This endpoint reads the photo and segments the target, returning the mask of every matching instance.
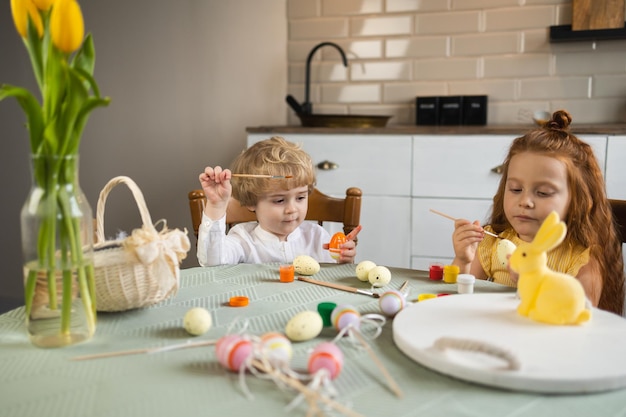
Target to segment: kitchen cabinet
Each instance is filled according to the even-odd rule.
[[[290,141],[301,144],[304,150],[310,154],[317,169],[317,188],[324,193],[338,197],[343,197],[347,188],[358,187],[363,191],[361,214],[361,222],[363,228],[359,235],[356,261],[369,260],[381,265],[401,267],[409,267],[410,259],[411,174],[412,170],[412,139],[410,135],[379,135],[289,134],[273,133]],[[258,141],[266,139],[272,135],[262,134],[248,134],[248,146]],[[325,227],[331,234],[342,229],[339,224],[326,224]]]
[[[431,262],[449,264],[454,255],[451,238],[454,228],[453,221],[429,212],[431,208],[450,215],[479,221],[483,224],[489,215],[492,199],[500,179],[500,174],[491,170],[502,164],[514,136],[502,135],[430,135],[414,137],[413,155],[412,224],[412,246],[411,267],[417,269],[428,269]]]
[[[489,219],[492,201],[501,177],[495,168],[501,165],[516,134],[373,134],[287,133],[248,133],[248,145],[276,134],[301,145],[312,157],[315,165],[326,162],[335,169],[317,169],[317,186],[321,191],[334,196],[343,196],[347,187],[356,186],[363,190],[361,221],[363,229],[359,236],[357,261],[369,260],[382,265],[428,269],[431,262],[450,263],[454,255],[452,244],[453,221],[429,212],[431,208],[451,215],[485,223]],[[605,134],[577,135],[593,147],[603,173],[607,175],[607,188],[614,198],[626,198],[626,171],[618,162],[626,152],[626,136],[608,138]],[[326,225],[331,234],[340,230],[340,225]]]
[[[608,197],[614,199],[626,200],[626,136],[611,136],[608,138],[606,168],[606,184]]]

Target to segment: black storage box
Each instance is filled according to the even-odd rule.
[[[480,96],[463,96],[462,119],[462,125],[486,125],[487,121],[487,95],[482,95]]]
[[[439,125],[460,125],[462,121],[462,96],[448,96],[446,97],[439,97]]]
[[[439,121],[439,97],[416,97],[416,125],[438,125]]]

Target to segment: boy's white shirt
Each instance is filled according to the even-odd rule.
[[[289,235],[286,241],[282,242],[274,235],[261,228],[257,222],[242,223],[231,228],[228,234],[225,233],[226,227],[225,216],[215,221],[211,220],[203,213],[198,233],[197,256],[200,266],[209,266],[244,263],[269,263],[273,262],[290,263],[299,255],[308,255],[322,263],[332,263],[336,262],[330,255],[327,249],[323,249],[322,244],[330,242],[330,236],[328,232],[316,223],[305,221]]]

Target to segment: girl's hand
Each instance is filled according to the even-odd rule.
[[[455,252],[455,260],[460,264],[467,266],[472,263],[476,255],[478,244],[484,237],[484,232],[478,220],[477,220],[472,223],[468,220],[464,219],[457,219],[455,222],[455,229],[452,236],[454,250]]]
[[[511,269],[510,264],[511,263],[507,263],[507,267],[511,281],[512,281],[516,286],[519,278],[519,274]],[[507,255],[507,259],[510,259],[510,256],[512,255]]]
[[[199,180],[207,200],[205,208],[205,214],[211,219],[216,220],[222,217],[225,213],[232,191],[232,186],[230,182],[232,175],[230,170],[222,168],[219,166],[214,167],[206,167],[204,171],[199,176]]]

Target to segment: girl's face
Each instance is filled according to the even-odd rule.
[[[280,241],[285,241],[288,235],[294,231],[304,220],[308,209],[308,186],[299,187],[288,190],[284,190],[277,186],[266,195],[259,198],[256,206],[248,208],[254,210],[260,226],[265,230],[277,236]]]
[[[506,217],[521,239],[528,242],[532,240],[544,220],[551,211],[556,211],[562,220],[566,218],[570,197],[567,180],[567,170],[564,163],[555,158],[530,152],[523,152],[512,157],[509,164],[504,196],[504,210]]]

